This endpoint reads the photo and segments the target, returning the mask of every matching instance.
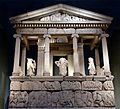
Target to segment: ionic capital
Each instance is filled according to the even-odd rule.
[[[101,38],[105,37],[109,37],[109,34],[101,34]]]
[[[71,37],[74,38],[74,37],[78,38],[80,36],[77,34],[72,34]]]
[[[51,38],[51,35],[47,34],[45,34],[44,33],[43,38]]]
[[[14,34],[13,37],[15,38],[19,37],[20,38],[23,36],[20,34]]]

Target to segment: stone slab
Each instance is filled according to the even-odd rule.
[[[105,90],[114,90],[113,82],[111,81],[105,81],[103,84],[104,91]]]
[[[29,77],[25,76],[23,77],[15,76],[11,76],[10,79],[12,81],[42,81],[40,82],[47,81],[63,81],[63,76],[45,76],[41,77],[35,76]]]
[[[67,76],[63,78],[63,80],[68,81],[84,81],[85,80],[85,76]]]
[[[27,107],[28,101],[28,93],[26,91],[20,92],[22,91],[11,91],[10,93],[9,106],[10,107]]]
[[[93,80],[98,81],[105,81],[106,80],[106,76],[94,76]]]
[[[21,82],[17,81],[11,81],[10,86],[10,90],[21,90],[21,86],[22,86]]]
[[[114,107],[115,105],[114,92],[115,91],[97,91],[93,92],[93,94],[94,106],[102,107],[106,106],[107,107],[111,107],[109,106]]]
[[[86,76],[85,79],[87,81],[92,81],[93,80],[93,76]]]
[[[82,84],[82,90],[102,90],[102,83],[99,81],[83,81]]]
[[[63,90],[80,90],[81,88],[81,83],[79,82],[73,82],[67,81],[63,81],[61,84],[62,91]]]
[[[92,93],[87,91],[75,91],[75,105],[74,103],[75,107],[84,107],[93,106],[93,102]]]

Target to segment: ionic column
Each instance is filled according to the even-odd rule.
[[[99,50],[97,46],[95,49],[95,59],[96,67],[97,75],[102,75],[98,73],[100,73],[100,63]]]
[[[49,70],[50,64],[50,38],[51,36],[47,34],[47,35],[42,36],[45,38],[45,48],[44,61],[44,71],[43,75],[46,76],[50,76],[50,68]]]
[[[25,70],[26,58],[26,47],[25,45],[22,49],[21,64],[21,69],[23,73],[23,76],[25,76]]]
[[[41,41],[39,37],[38,40],[38,44],[37,42],[38,46],[38,50],[37,63],[37,76],[39,76],[39,77],[43,76],[43,71],[44,57],[44,47],[45,46],[41,45]]]
[[[11,75],[16,76],[20,75],[19,74],[18,71],[20,58],[20,46],[21,38],[20,40],[21,36],[20,34],[16,34],[15,33],[14,38],[16,38],[15,50],[14,57],[14,61],[13,74]]]
[[[71,36],[73,39],[73,58],[74,70],[74,74],[72,75],[76,76],[80,76],[80,69],[79,62],[78,53],[77,48],[78,50],[77,45],[77,38],[80,36],[77,34],[72,34],[72,36]]]
[[[110,37],[109,36],[108,34],[101,34],[102,40],[102,47],[103,55],[103,59],[104,67],[105,75],[110,75],[111,74],[110,71],[109,58],[108,52],[107,43],[106,37]]]
[[[84,44],[83,43],[79,43],[78,46],[78,50],[79,60],[80,72],[83,76],[85,76],[85,72],[84,59],[84,53],[83,46]]]

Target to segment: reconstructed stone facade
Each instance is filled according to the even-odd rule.
[[[115,107],[114,92],[113,77],[110,70],[109,58],[107,44],[107,37],[110,35],[106,33],[106,30],[112,21],[111,17],[106,16],[92,12],[66,5],[61,4],[49,7],[28,13],[14,17],[10,18],[11,22],[16,30],[16,34],[14,36],[16,39],[15,50],[14,63],[12,75],[10,78],[11,81],[10,86],[9,109],[37,109],[44,108],[51,109],[49,108],[60,109],[70,109],[74,108],[95,109],[93,108],[102,109],[112,109]],[[95,54],[91,56],[89,52],[87,59],[84,55],[85,47],[83,46],[88,46],[91,52]],[[37,48],[36,52],[30,52],[31,48],[33,45]],[[30,57],[30,53],[38,57]],[[100,56],[99,50],[100,51],[103,56]],[[90,61],[86,63],[85,59]],[[101,50],[99,46],[103,46]]]

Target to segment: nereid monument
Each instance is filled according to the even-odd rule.
[[[10,86],[9,109],[28,109],[52,108],[56,109],[69,108],[82,108],[93,109],[97,107],[100,109],[113,109],[115,106],[114,93],[113,78],[112,74],[110,70],[109,57],[107,43],[107,38],[109,38],[109,34],[106,33],[106,30],[109,26],[111,24],[112,18],[107,16],[74,7],[62,4],[56,5],[30,12],[10,18],[10,20],[16,30],[16,34],[14,34],[14,38],[16,39],[14,59],[14,63],[12,75],[10,78],[11,81]],[[31,46],[35,46],[37,48],[36,52],[31,51]],[[86,45],[90,49],[85,53]],[[95,55],[91,55],[92,52]],[[36,54],[36,57],[32,56]]]

